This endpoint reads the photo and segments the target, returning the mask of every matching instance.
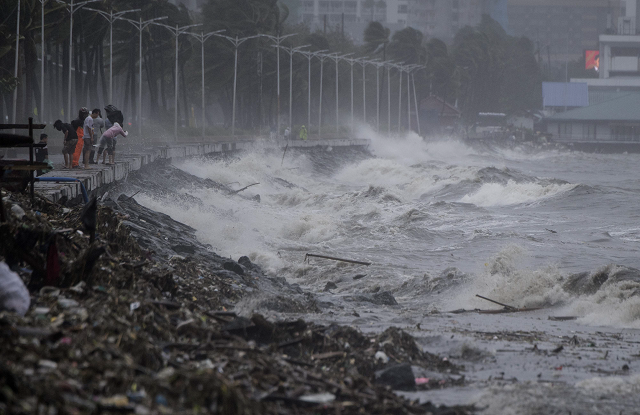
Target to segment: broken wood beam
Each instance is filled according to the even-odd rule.
[[[368,266],[372,264],[369,262],[365,262],[353,260],[334,257],[322,255],[314,254],[307,253],[305,256],[305,261],[307,261],[309,257],[313,257],[327,259],[337,261],[350,263]]]
[[[480,295],[476,294],[476,297],[478,297],[485,300],[504,307],[507,309],[512,310],[518,310],[517,308],[509,305],[504,304],[488,298],[484,297]]]
[[[236,194],[243,191],[252,186],[254,186],[259,184],[261,183],[254,183],[244,187],[241,189],[232,192],[229,194]]]

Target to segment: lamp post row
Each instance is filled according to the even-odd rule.
[[[180,34],[189,34],[201,41],[202,99],[202,133],[204,137],[205,99],[204,62],[204,44],[210,37],[215,36],[227,39],[234,45],[234,84],[232,118],[232,135],[235,135],[236,92],[237,88],[238,47],[247,40],[259,37],[266,37],[272,40],[277,51],[277,94],[278,100],[277,123],[279,132],[280,120],[280,71],[279,52],[281,47],[290,54],[289,111],[289,128],[292,128],[292,87],[293,55],[298,52],[308,58],[308,106],[307,123],[311,125],[311,62],[314,57],[320,59],[321,67],[319,112],[319,131],[321,131],[323,66],[325,60],[330,59],[335,62],[336,74],[336,133],[339,133],[339,60],[349,62],[351,69],[351,117],[352,131],[354,127],[353,98],[353,65],[357,63],[362,66],[363,94],[363,119],[366,123],[366,65],[376,66],[376,114],[376,128],[379,133],[380,121],[380,108],[379,71],[381,67],[397,69],[399,74],[399,105],[398,132],[401,128],[402,96],[402,73],[407,72],[408,128],[411,129],[411,84],[412,82],[416,114],[419,112],[413,71],[425,67],[421,65],[401,65],[390,61],[382,62],[375,60],[348,58],[351,54],[340,55],[336,53],[326,54],[322,51],[313,52],[301,50],[310,45],[286,48],[280,45],[285,39],[294,35],[275,36],[262,34],[243,38],[224,36],[218,31],[196,34],[188,30],[201,24],[174,27],[157,22],[168,17],[165,16],[144,21],[129,19],[121,16],[127,13],[140,11],[140,9],[125,10],[114,13],[85,7],[85,9],[97,12],[110,23],[110,61],[109,100],[113,101],[113,23],[117,20],[127,21],[139,30],[139,72],[138,121],[139,131],[141,135],[142,121],[142,32],[148,25],[153,24],[165,27],[173,33],[176,41],[174,115],[174,135],[177,140],[178,63],[179,44],[178,39]],[[65,5],[70,13],[70,42],[68,88],[68,113],[71,117],[71,77],[73,26],[73,14],[87,4],[98,0],[87,0],[77,3],[72,0],[68,3],[61,0],[55,0]],[[40,0],[42,9],[41,16],[42,55],[41,64],[41,81],[44,85],[44,6],[47,0]],[[39,114],[42,120],[44,108],[44,88],[41,88],[40,104],[41,106]],[[387,73],[388,83],[388,103],[390,104],[390,74],[388,69]],[[390,108],[388,104],[388,133],[391,125]],[[418,132],[420,133],[420,119],[416,115]],[[18,31],[19,29],[19,6],[18,8]],[[14,101],[14,123],[16,105]]]

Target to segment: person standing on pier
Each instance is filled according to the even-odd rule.
[[[301,130],[300,128],[299,138],[302,140],[307,140],[308,136],[307,130],[305,126],[306,125],[302,125]]]
[[[89,169],[90,153],[91,152],[94,140],[94,119],[98,117],[99,109],[94,109],[91,114],[86,117],[83,124],[83,159],[84,169]]]
[[[60,120],[56,120],[53,125],[55,129],[64,133],[64,141],[63,148],[62,152],[64,157],[64,168],[68,169],[72,169],[72,159],[78,140],[76,131],[70,124],[64,123]]]
[[[71,126],[76,130],[77,138],[77,143],[75,149],[73,153],[72,162],[72,168],[79,168],[80,157],[83,151],[84,143],[83,139],[84,135],[84,122],[89,115],[89,111],[86,107],[82,107],[79,111],[78,119],[72,121]]]
[[[93,127],[94,133],[94,143],[91,148],[89,159],[89,164],[97,164],[97,160],[94,160],[95,154],[96,144],[96,138],[102,135],[104,129],[106,132],[106,125],[105,121],[102,117],[100,109],[94,109],[93,112],[98,112],[98,116],[94,119],[93,123],[94,123]]]
[[[114,164],[115,160],[114,150],[116,138],[119,134],[125,137],[129,134],[122,129],[120,125],[116,122],[113,126],[103,133],[100,139],[97,158],[96,162],[99,162],[100,157],[105,149],[107,150],[103,157],[103,164],[105,164],[106,155],[109,154],[109,164]]]

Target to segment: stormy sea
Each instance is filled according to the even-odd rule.
[[[327,149],[308,151],[259,150],[220,157],[190,159],[147,170],[121,189],[142,205],[196,229],[197,238],[221,256],[236,259],[245,255],[269,274],[285,278],[288,283],[312,294],[324,307],[304,319],[353,325],[364,331],[376,331],[393,324],[409,331],[420,345],[464,366],[465,387],[406,395],[413,398],[447,404],[472,404],[485,413],[543,414],[562,413],[640,413],[640,186],[637,154],[595,154],[551,147],[471,145],[448,138],[425,140],[413,134],[391,139],[363,129],[359,135],[372,141],[368,149]],[[533,309],[522,313],[480,314],[472,310],[499,310],[503,307],[480,298],[476,294],[512,307]],[[370,263],[369,266],[305,256],[309,253]],[[237,306],[250,311],[259,306],[258,293]]]

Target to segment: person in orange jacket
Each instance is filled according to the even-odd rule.
[[[71,125],[76,131],[78,139],[75,150],[73,154],[72,161],[72,168],[79,168],[79,161],[83,151],[84,143],[83,137],[84,133],[84,123],[85,119],[89,116],[89,112],[86,107],[82,107],[79,111],[78,119],[72,121]]]

